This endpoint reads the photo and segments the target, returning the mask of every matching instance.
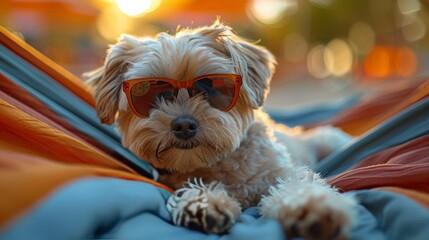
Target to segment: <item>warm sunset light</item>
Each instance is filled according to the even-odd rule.
[[[283,18],[285,14],[295,12],[298,8],[298,4],[296,0],[253,0],[248,7],[248,11],[249,10],[252,17],[256,18],[260,22],[266,24],[274,24],[278,22]]]
[[[132,17],[140,16],[140,15],[154,11],[160,4],[161,0],[117,0],[116,2],[119,9],[124,13],[129,16],[134,16]]]
[[[127,33],[132,27],[132,19],[128,16],[121,12],[114,6],[110,6],[105,8],[98,17],[96,23],[97,29],[101,36],[106,39],[110,41],[115,41],[121,33]]]

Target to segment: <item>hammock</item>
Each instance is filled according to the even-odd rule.
[[[202,233],[173,225],[165,206],[166,200],[171,193],[170,189],[156,181],[157,172],[122,146],[119,135],[110,127],[100,124],[94,110],[94,101],[85,85],[76,77],[63,69],[0,26],[0,239],[230,239],[286,239],[279,224],[275,220],[261,218],[255,206],[245,210],[230,231],[223,236]],[[289,125],[300,123],[310,127],[328,124],[337,126],[357,137],[355,142],[344,149],[338,150],[321,161],[317,169],[328,181],[346,194],[352,194],[359,200],[357,222],[351,231],[351,239],[429,239],[429,81],[425,79],[410,79],[358,96],[354,96],[341,104],[334,103],[302,110],[294,113],[270,112],[274,119]]]

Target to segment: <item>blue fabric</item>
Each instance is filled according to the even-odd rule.
[[[297,109],[292,110],[292,109],[285,110],[273,109],[268,108],[264,109],[270,116],[274,120],[278,123],[284,124],[290,127],[299,126],[304,126],[315,123],[320,122],[327,119],[331,117],[350,106],[354,105],[361,99],[362,95],[360,94],[356,94],[349,97],[336,101],[308,106]]]
[[[354,193],[366,213],[365,214],[359,213],[360,226],[354,228],[352,236],[356,239],[392,239],[405,240],[409,239],[418,240],[425,240],[429,239],[429,210],[406,197],[401,195],[385,191],[369,190],[361,190]],[[360,234],[366,232],[366,234]]]
[[[4,232],[0,234],[0,239],[9,240],[27,239],[38,240],[54,239],[58,240],[93,239],[152,239],[156,240],[163,239],[220,239],[219,235],[208,235],[172,225],[165,204],[169,194],[163,190],[146,183],[108,178],[93,178],[80,180],[69,184],[53,194],[19,221]],[[236,225],[226,239],[260,239],[264,236],[271,236],[273,240],[278,239],[283,239],[281,228],[276,221],[255,218],[255,211],[250,210],[242,215],[242,222]]]
[[[29,239],[36,240],[54,239],[58,240],[93,239],[139,239],[152,240],[167,239],[210,240],[214,239],[231,240],[258,240],[262,239],[279,240],[286,239],[279,224],[275,220],[261,218],[256,207],[249,208],[241,214],[239,220],[226,235],[207,234],[172,225],[170,217],[165,206],[165,202],[169,195],[166,191],[146,183],[109,178],[90,178],[80,180],[65,186],[50,196],[26,215],[17,223],[12,225],[0,234],[0,239],[9,240]],[[363,190],[346,194],[354,194],[359,201],[357,222],[351,232],[350,239],[381,240],[409,239],[418,240],[427,240],[429,235],[429,211],[410,199],[400,195],[383,191]]]

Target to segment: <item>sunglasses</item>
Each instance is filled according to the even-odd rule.
[[[181,81],[165,78],[142,78],[127,80],[123,82],[123,90],[126,94],[129,105],[134,114],[143,118],[149,116],[149,112],[153,107],[156,101],[160,99],[173,100],[177,97],[178,90],[183,88],[188,90],[190,97],[199,95],[203,95],[210,105],[213,107],[223,111],[227,111],[233,108],[237,101],[240,88],[242,84],[242,79],[240,75],[232,74],[211,74],[197,77],[186,81]]]

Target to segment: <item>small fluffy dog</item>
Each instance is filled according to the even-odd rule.
[[[96,109],[99,117],[104,124],[116,124],[123,137],[122,142],[124,146],[159,170],[161,182],[176,190],[166,203],[175,224],[210,233],[225,233],[236,221],[242,209],[257,205],[263,217],[277,219],[289,237],[303,237],[309,239],[343,239],[353,223],[355,199],[342,195],[311,170],[311,166],[320,158],[350,141],[350,136],[335,128],[327,126],[304,132],[298,128],[290,129],[277,125],[260,110],[265,100],[276,63],[272,54],[262,47],[254,45],[235,35],[228,26],[216,21],[213,25],[194,29],[182,29],[174,36],[163,32],[152,38],[138,38],[123,34],[116,44],[109,49],[104,66],[86,75],[93,89],[97,105]]]

